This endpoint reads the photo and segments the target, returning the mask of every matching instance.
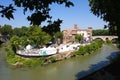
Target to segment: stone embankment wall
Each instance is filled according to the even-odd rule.
[[[48,57],[46,62],[43,64],[48,64],[49,63],[58,61],[62,60],[73,57],[74,55],[75,57],[74,52],[75,51],[69,51],[62,53],[58,53],[54,55]]]

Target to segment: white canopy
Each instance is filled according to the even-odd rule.
[[[31,45],[27,45],[26,48],[28,50],[32,49],[32,46]]]

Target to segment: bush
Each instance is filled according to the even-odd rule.
[[[86,52],[85,48],[83,47],[85,46],[80,46],[78,51],[75,52],[76,55],[84,55]]]
[[[102,47],[102,43],[104,42],[101,41],[95,41],[90,44],[85,46],[80,46],[78,51],[75,52],[75,55],[83,55],[87,53],[89,53],[89,54],[94,51]]]
[[[91,45],[87,45],[85,46],[86,52],[90,54],[92,51],[92,46]]]
[[[20,56],[16,55],[12,49],[11,48],[7,48],[6,50],[7,54],[6,60],[8,63],[9,64],[13,65],[17,63],[21,63],[20,64],[21,65],[22,63],[22,66],[29,67],[34,67],[38,65],[42,65],[45,61],[46,58],[45,57],[35,58],[31,58],[27,59]],[[18,65],[19,65],[19,64],[18,64]]]
[[[112,41],[108,40],[106,40],[107,45],[108,44],[112,44]]]

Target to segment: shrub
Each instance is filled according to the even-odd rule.
[[[86,52],[87,53],[89,53],[90,54],[92,50],[92,46],[91,45],[87,45],[85,46]]]
[[[112,44],[112,41],[108,40],[106,40],[107,45],[108,44]]]
[[[85,55],[83,54],[87,52],[86,51],[84,47],[85,46],[80,46],[78,51],[75,52],[76,55]]]
[[[83,55],[87,53],[89,53],[89,54],[94,51],[100,48],[101,46],[102,48],[102,43],[104,42],[101,41],[95,41],[90,44],[85,46],[80,46],[78,51],[75,52],[75,55]]]

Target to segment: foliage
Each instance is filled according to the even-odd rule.
[[[22,50],[24,48],[29,44],[31,44],[31,46],[34,42],[33,41],[28,39],[28,37],[24,36],[22,37],[20,37],[20,41],[19,48],[20,46]]]
[[[21,37],[22,36],[21,33],[21,28],[14,28],[13,31],[13,35],[15,35]]]
[[[17,66],[18,65],[20,65],[26,67],[34,67],[38,65],[42,65],[45,61],[46,58],[45,57],[35,58],[31,58],[27,59],[17,55],[15,55],[14,51],[10,48],[8,48],[7,51],[7,58],[6,59],[9,64]]]
[[[95,41],[90,44],[84,46],[80,46],[78,51],[75,52],[75,55],[85,55],[83,54],[89,53],[89,54],[93,52],[94,51],[95,51],[100,48],[102,47],[102,43],[104,42],[101,41]]]
[[[108,40],[106,40],[107,45],[108,44],[112,44],[112,41]]]
[[[38,65],[42,65],[45,61],[45,57],[40,57],[42,58],[33,58],[26,60],[25,59],[21,62],[23,63],[25,67],[34,67]]]
[[[116,39],[112,39],[111,42],[113,43],[117,43],[118,42],[118,38],[114,38]]]
[[[92,32],[93,36],[100,36],[98,35],[102,36],[101,35],[107,36],[105,35],[109,35],[109,30],[108,30],[96,29],[98,30],[93,30]]]
[[[18,36],[13,36],[10,40],[10,44],[11,48],[15,53],[19,48],[20,42],[20,38]]]
[[[96,15],[97,16],[101,17],[104,21],[108,22],[108,25],[104,27],[108,27],[111,33],[119,35],[118,36],[118,41],[120,41],[120,14],[119,16],[120,12],[119,8],[120,10],[120,4],[119,6],[120,1],[114,0],[89,0],[90,5],[92,13]]]
[[[48,43],[51,39],[51,38],[47,33],[43,32],[41,28],[38,26],[30,26],[29,28],[23,27],[19,30],[23,31],[19,33],[21,34],[19,35],[22,35],[22,37],[14,36],[10,39],[10,44],[13,50],[15,51],[22,48],[22,49],[28,45],[29,44],[33,45],[33,44],[37,46],[38,48],[40,44],[41,45],[44,45]]]
[[[54,4],[58,4],[60,5],[64,4],[66,8],[67,7],[73,6],[73,3],[71,1],[67,0],[44,0],[46,1],[42,0],[13,0],[13,4],[11,2],[10,5],[6,6],[2,4],[0,4],[0,13],[2,17],[5,17],[9,19],[14,18],[13,13],[14,11],[15,13],[15,8],[16,8],[15,6],[20,7],[24,8],[23,9],[23,11],[24,15],[27,11],[30,11],[32,14],[31,15],[27,17],[28,21],[30,21],[31,24],[36,25],[40,25],[41,23],[42,22],[48,19],[51,19],[52,17],[52,15],[51,17],[49,13],[51,9],[50,6],[50,5]],[[14,4],[14,7],[13,5]]]
[[[7,25],[5,24],[4,26],[0,28],[0,31],[2,35],[12,35],[13,32],[12,27],[11,25]]]
[[[21,34],[21,36],[25,36],[26,35],[29,28],[25,26],[22,26],[21,30],[20,28]]]
[[[60,25],[62,22],[63,21],[58,19],[57,21],[52,22],[50,21],[48,25],[43,27],[42,30],[49,34],[49,35],[54,36],[54,35],[56,32],[60,32]]]
[[[78,51],[75,52],[76,55],[85,55],[83,54],[87,52],[86,51],[84,47],[85,46],[80,46]]]
[[[81,42],[79,41],[83,40],[83,35],[79,34],[78,33],[75,37],[75,41],[77,42]]]
[[[56,32],[55,34],[55,38],[58,38],[56,39],[61,38],[62,40],[63,36],[63,32]]]
[[[0,48],[8,46],[4,43],[3,44],[0,40]]]
[[[43,32],[41,28],[38,26],[32,26],[28,29],[27,36],[29,39],[29,40],[34,42],[34,44],[38,45],[36,46],[47,44],[51,39],[51,38],[47,33]]]
[[[61,42],[61,41],[63,38],[63,33],[61,32],[57,32],[53,35],[55,35],[55,42],[62,43]],[[60,42],[59,41],[60,38]]]
[[[7,63],[11,65],[19,66],[19,64],[22,68],[22,66],[29,67],[34,67],[38,65],[41,65],[45,62],[46,58],[47,57],[33,58],[28,58],[30,59],[26,58],[16,55],[12,48],[13,47],[7,47],[6,50],[7,55],[6,58]],[[14,35],[14,37],[15,37],[15,36]]]
[[[13,35],[15,35],[20,36],[18,37],[25,36],[27,34],[28,28],[29,27],[23,26],[21,27],[23,28],[14,28],[13,31]]]
[[[15,10],[13,6],[11,5],[13,4],[9,4],[9,6],[5,6],[2,4],[0,4],[0,11],[1,17],[5,17],[10,20],[10,18],[13,18],[14,19],[13,13]]]

